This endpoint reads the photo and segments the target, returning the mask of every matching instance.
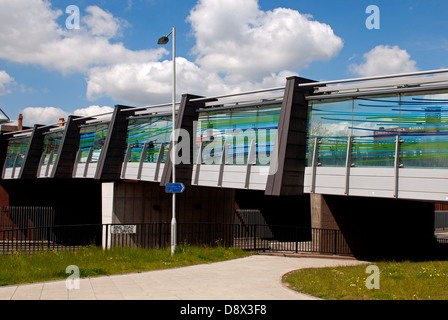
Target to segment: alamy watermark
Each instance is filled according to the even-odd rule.
[[[378,266],[374,265],[369,265],[366,269],[366,273],[371,275],[366,278],[365,286],[366,284],[367,289],[371,290],[376,289],[376,290],[380,289],[380,271]]]
[[[184,129],[177,129],[173,132],[175,144],[175,148],[172,148],[172,155],[171,160],[175,165],[182,164],[191,164],[192,159],[194,164],[215,165],[250,165],[269,166],[269,174],[273,174],[277,172],[278,158],[278,153],[274,145],[275,136],[271,130],[267,129],[227,129],[223,130],[209,129],[203,130],[195,139],[191,139],[189,132]],[[194,125],[194,132],[196,132],[197,122]],[[195,148],[191,148],[191,143],[195,144]],[[172,141],[173,135],[169,140]],[[193,154],[190,153],[193,149]]]
[[[369,14],[368,18],[366,19],[365,24],[367,29],[371,30],[375,29],[378,30],[380,29],[380,10],[378,6],[374,5],[369,5],[366,9],[366,14]]]
[[[66,280],[66,286],[67,290],[79,290],[80,288],[80,270],[78,266],[75,265],[71,265],[66,268],[66,274],[70,274]]]
[[[70,30],[76,29],[76,30],[80,29],[80,11],[78,6],[74,5],[68,5],[66,9],[66,13],[69,14],[69,15],[66,20],[65,24],[67,29]]]

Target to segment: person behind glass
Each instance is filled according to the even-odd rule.
[[[155,141],[150,141],[148,144],[148,152],[147,150],[148,159],[147,157],[148,162],[155,162],[155,150],[157,146],[157,142]]]
[[[213,158],[214,154],[214,149],[212,145],[212,144],[214,140],[214,136],[209,136],[211,137],[203,137],[201,141],[201,149],[200,149],[202,153],[201,158],[201,164],[202,164],[204,159],[203,158],[204,155],[208,155],[209,159]],[[209,144],[211,149],[210,153],[204,153],[204,152]]]

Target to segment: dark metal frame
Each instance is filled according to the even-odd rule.
[[[313,253],[350,256],[352,253],[339,230],[320,229],[303,227],[277,226],[253,224],[193,223],[178,223],[178,238],[180,244],[213,247],[219,246],[228,247],[234,247],[252,251],[294,253]],[[170,246],[170,223],[129,223],[122,224],[62,225],[35,226],[23,228],[16,227],[4,230],[0,229],[0,253],[7,254],[14,252],[34,253],[49,250],[69,250],[73,251],[89,245],[102,246],[106,249],[117,247],[166,248]],[[130,224],[137,232],[114,234],[110,233],[114,226],[129,226]],[[264,232],[268,226],[270,233]]]

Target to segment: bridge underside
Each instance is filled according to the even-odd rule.
[[[178,222],[207,223],[235,223],[235,210],[239,209],[248,210],[259,210],[265,221],[270,225],[289,225],[310,227],[309,204],[309,195],[277,197],[273,196],[266,196],[263,191],[190,186],[181,194],[176,195],[177,206],[176,215]],[[158,183],[144,182],[116,181],[102,184],[102,202],[103,206],[102,217],[103,223],[129,223],[170,222],[172,217],[172,196],[166,192]]]
[[[324,228],[341,230],[344,238],[355,256],[364,259],[400,259],[429,257],[431,249],[435,247],[434,230],[434,203],[405,200],[363,197],[353,197],[329,195],[311,194],[311,222],[313,228]]]
[[[79,179],[36,179],[34,180],[2,180],[0,186],[0,207],[16,206],[21,207],[25,206],[30,207],[51,207],[55,209],[55,224],[60,225],[91,224],[101,223],[101,182],[93,180]]]

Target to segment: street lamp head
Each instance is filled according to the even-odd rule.
[[[159,38],[158,43],[160,45],[164,45],[168,43],[169,42],[169,38],[166,36],[162,36],[164,37]]]

